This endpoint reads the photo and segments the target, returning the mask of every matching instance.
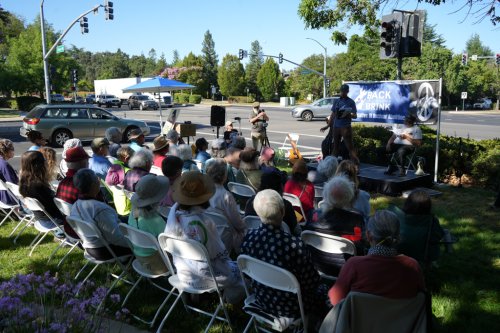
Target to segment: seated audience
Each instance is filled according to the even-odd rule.
[[[253,148],[247,147],[240,152],[240,167],[236,175],[236,182],[246,185],[251,186],[255,191],[259,190],[262,173],[260,169],[258,164],[258,160],[259,152]]]
[[[312,263],[311,256],[306,246],[301,239],[283,231],[281,225],[284,214],[284,202],[280,194],[272,190],[262,190],[256,196],[254,202],[254,208],[262,222],[261,228],[249,230],[241,247],[241,253],[287,270],[295,276],[301,286],[302,298],[306,312],[316,311],[321,312],[325,311],[325,296],[326,290],[322,291],[319,287],[320,278]],[[296,295],[264,286],[255,281],[251,281],[252,289],[255,296],[255,305],[274,316],[281,316],[295,318],[301,315]]]
[[[212,140],[211,145],[211,157],[216,158],[216,157],[223,158],[225,157],[226,153],[227,146],[225,142],[222,138],[220,138]]]
[[[197,160],[204,164],[207,160],[211,158],[211,156],[207,151],[208,147],[208,143],[206,139],[204,138],[200,138],[196,140],[195,144],[196,148],[195,153],[195,160]]]
[[[392,211],[399,217],[401,239],[398,248],[399,252],[415,259],[421,263],[425,264],[438,259],[440,254],[440,241],[443,237],[445,233],[440,225],[439,220],[432,212],[432,205],[431,198],[426,191],[417,189],[411,192],[405,202],[402,210],[395,206],[392,206],[388,209]]]
[[[280,194],[283,198],[283,184],[280,178],[280,174],[274,171],[268,172],[262,174],[259,191],[260,192],[264,190],[269,189],[273,190]],[[294,208],[290,202],[284,199],[284,204],[285,210],[283,220],[288,226],[291,232],[296,235],[300,237],[301,230],[297,223],[297,219]],[[245,216],[251,215],[252,216],[256,216],[257,214],[254,208],[253,202],[255,197],[253,197],[246,202],[245,212]]]
[[[263,147],[259,160],[260,169],[261,169],[263,173],[276,172],[280,175],[282,183],[285,184],[288,179],[288,176],[286,171],[282,171],[278,169],[275,165],[275,150],[270,147]]]
[[[162,174],[169,179],[170,187],[165,197],[160,204],[162,206],[173,206],[174,202],[172,196],[173,185],[180,177],[182,173],[182,169],[183,163],[179,157],[175,156],[167,156],[162,163]]]
[[[144,134],[141,129],[137,128],[138,129],[134,129],[130,132],[129,139],[129,143],[130,141],[129,147],[133,149],[135,153],[136,152],[143,149],[148,149],[148,147],[144,145],[145,141],[145,137]]]
[[[322,160],[320,160],[317,167],[316,172],[310,171],[308,175],[308,179],[312,181],[314,185],[323,186],[323,184],[335,176],[336,171],[338,166],[338,159],[333,156],[329,155]]]
[[[70,216],[74,217],[93,224],[98,228],[102,235],[103,239],[109,243],[110,247],[117,257],[132,254],[127,241],[119,229],[118,225],[120,221],[115,210],[105,203],[97,199],[100,192],[100,181],[98,176],[90,169],[81,169],[74,175],[74,183],[79,192],[79,198],[73,205]],[[89,237],[79,234],[82,240],[82,244],[88,254],[99,260],[108,260],[112,258],[112,255],[105,246],[101,239],[96,237]]]
[[[133,156],[134,152],[130,147],[120,147],[116,153],[117,159],[113,163],[109,169],[105,180],[106,184],[111,185],[123,185],[123,180],[124,182],[125,174],[131,169],[128,167],[128,163],[131,157]]]
[[[238,206],[232,194],[225,189],[223,185],[227,177],[227,173],[226,162],[221,158],[212,158],[206,162],[206,174],[215,182],[215,193],[210,199],[210,206],[209,210],[224,216],[228,222],[228,226],[220,236],[227,250],[231,253],[232,251],[239,252],[240,246],[246,231],[246,225],[242,220],[239,211]]]
[[[62,154],[62,158],[59,165],[60,172],[63,177],[65,176],[68,169],[65,158],[66,158],[66,153],[68,149],[76,147],[82,147],[82,143],[81,143],[80,139],[74,138],[73,139],[69,139],[64,143],[63,148]]]
[[[235,128],[234,130],[233,122],[231,121],[226,121],[225,126],[225,130],[223,135],[224,141],[225,141],[227,146],[229,147],[233,145],[234,139],[236,137],[239,135],[237,130]]]
[[[49,176],[49,182],[55,181],[58,179],[59,169],[57,160],[56,151],[52,148],[43,146],[38,150],[41,152],[45,159],[47,164],[47,169]]]
[[[233,147],[229,147],[226,151],[226,155],[224,157],[225,162],[226,160],[227,174],[227,179],[225,184],[224,185],[226,188],[228,182],[235,182],[236,180],[236,174],[239,168],[240,163],[240,159],[239,157],[241,150],[237,148]]]
[[[306,216],[303,217],[305,221],[310,221],[312,218],[314,206],[314,202],[315,192],[314,185],[307,179],[308,171],[306,162],[302,159],[296,161],[292,168],[292,173],[291,178],[285,184],[284,189],[284,193],[288,193],[297,196],[301,203],[303,209]]]
[[[71,204],[73,204],[78,198],[79,193],[78,190],[74,184],[74,176],[78,170],[88,168],[88,163],[89,157],[85,150],[80,146],[76,146],[78,147],[71,148],[67,150],[65,156],[65,160],[67,168],[66,176],[61,180],[58,186],[56,193],[56,197],[65,201]]]
[[[111,162],[107,158],[109,150],[109,141],[105,138],[94,138],[91,143],[91,148],[93,152],[93,156],[89,160],[89,169],[95,172],[98,177],[102,180],[105,180],[108,171],[111,166]]]
[[[343,175],[347,177],[352,183],[354,187],[354,198],[352,204],[353,209],[359,212],[364,218],[365,222],[367,222],[370,215],[371,208],[370,203],[370,194],[363,190],[359,189],[358,167],[355,163],[350,160],[343,160],[338,166],[336,173],[336,175]]]
[[[200,171],[196,164],[193,160],[192,149],[191,151],[191,146],[187,144],[182,144],[177,147],[177,155],[183,162],[183,164],[182,173],[190,171],[196,171],[200,172]]]
[[[160,135],[154,139],[153,144],[154,147],[152,151],[153,153],[153,165],[157,167],[161,168],[162,163],[169,151],[169,144],[165,136],[164,135]]]
[[[144,149],[139,149],[141,150],[136,151],[133,155],[129,160],[129,166],[130,170],[126,173],[123,181],[124,189],[133,192],[135,191],[135,186],[139,179],[144,176],[150,173],[151,168],[153,161],[153,157],[152,153],[148,150]]]
[[[173,186],[173,198],[176,203],[169,212],[165,233],[171,237],[195,240],[205,245],[219,286],[224,290],[224,296],[229,303],[238,303],[244,296],[243,286],[236,263],[230,260],[228,252],[219,236],[215,223],[203,213],[210,206],[209,201],[215,192],[215,186],[210,177],[199,172],[192,171],[183,173],[181,177]],[[200,287],[211,285],[212,280],[207,266],[200,262],[195,262],[174,256],[173,262],[180,280],[189,286]]]
[[[15,149],[12,141],[8,139],[0,139],[0,179],[4,182],[10,182],[16,184],[19,182],[18,176],[16,172],[12,166],[7,162],[14,157],[15,153]],[[0,201],[8,205],[14,205],[18,202],[10,195],[8,191],[3,191],[3,189],[0,193]]]
[[[108,127],[105,132],[105,136],[110,143],[109,150],[109,154],[111,157],[118,158],[117,156],[117,152],[120,147],[121,149],[122,134],[119,128],[115,127]]]
[[[369,220],[367,227],[366,236],[371,246],[366,256],[358,256],[350,258],[342,268],[339,276],[335,283],[328,293],[331,304],[336,305],[352,291],[366,293],[393,299],[411,298],[416,296],[418,292],[425,290],[423,274],[417,261],[404,255],[399,255],[396,249],[400,235],[398,217],[393,213],[386,210],[376,212]]]
[[[169,182],[166,177],[149,174],[141,178],[136,185],[136,191],[131,198],[132,210],[128,219],[128,225],[140,230],[151,234],[156,238],[164,231],[166,224],[164,219],[158,212],[159,203],[164,197],[169,189]],[[166,271],[167,269],[160,254],[156,250],[137,247],[133,247],[133,251],[142,266],[154,274],[160,274]]]
[[[233,139],[233,143],[231,147],[242,150],[246,147],[246,139],[242,136],[238,136]]]
[[[47,169],[47,164],[42,154],[38,151],[26,151],[21,157],[21,173],[19,181],[19,191],[22,196],[37,199],[44,208],[47,213],[53,218],[58,225],[63,225],[64,217],[55,204],[54,201],[55,194],[49,182],[49,178],[50,176]],[[54,228],[55,226],[53,222],[41,211],[36,211],[34,213],[37,220],[46,228]],[[58,236],[63,237],[60,234]]]
[[[27,150],[30,151],[38,151],[39,149],[47,144],[47,141],[43,136],[41,132],[34,130],[28,130],[26,134],[28,139],[32,144],[32,146]]]

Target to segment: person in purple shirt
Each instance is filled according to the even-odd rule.
[[[8,160],[14,157],[14,146],[11,140],[5,139],[0,139],[0,179],[4,182],[10,182],[18,185],[18,177],[16,172],[13,168],[8,162]],[[0,191],[0,201],[6,204],[11,205],[17,204],[16,202],[7,191]]]

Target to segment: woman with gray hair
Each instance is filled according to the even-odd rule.
[[[144,149],[140,149],[133,154],[130,158],[128,164],[130,170],[126,172],[123,182],[124,188],[126,190],[133,192],[135,191],[135,185],[139,180],[142,177],[150,173],[151,168],[153,164],[153,154],[148,150]]]
[[[193,160],[193,153],[190,145],[186,144],[182,144],[177,147],[177,155],[183,162],[182,173],[189,171],[196,171],[200,172],[200,171],[196,164]]]
[[[128,255],[132,253],[125,238],[118,228],[120,221],[115,210],[104,202],[98,200],[100,189],[100,181],[98,176],[90,169],[81,169],[74,175],[74,183],[79,192],[79,199],[73,204],[70,216],[80,219],[93,224],[99,229],[103,237],[109,244],[114,253],[118,256]],[[108,260],[112,258],[112,254],[106,248],[100,238],[94,237],[86,237],[85,235],[79,234],[86,252],[97,260]]]
[[[330,155],[325,158],[319,162],[317,167],[316,172],[312,178],[312,180],[310,179],[315,185],[322,185],[333,177],[334,177],[338,166],[338,159]],[[309,178],[313,172],[311,171],[307,178]]]
[[[284,202],[280,194],[273,190],[267,189],[257,193],[253,204],[256,212],[263,224],[258,228],[249,230],[241,247],[241,253],[287,270],[295,276],[300,284],[304,304],[306,312],[324,310],[326,289],[322,291],[319,284],[320,279],[318,273],[312,264],[311,256],[305,244],[300,238],[283,231],[281,225],[285,210]],[[252,288],[255,293],[255,303],[266,312],[274,315],[295,318],[300,315],[299,307],[296,299],[296,295],[263,286],[257,282],[252,281]]]
[[[109,155],[115,158],[117,158],[117,152],[121,145],[122,138],[122,134],[119,128],[115,127],[108,127],[105,132],[105,136],[108,140],[110,142],[109,151]]]
[[[396,248],[400,235],[399,220],[395,214],[387,210],[382,210],[376,212],[369,220],[367,227],[366,236],[371,246],[367,256],[361,256],[350,258],[342,268],[339,276],[333,287],[329,290],[328,294],[331,304],[336,305],[352,291],[366,293],[388,298],[399,299],[415,297],[419,291],[425,291],[424,277],[418,263],[415,259],[402,255],[398,255]]]
[[[231,253],[231,251],[238,253],[244,236],[246,232],[246,224],[242,221],[238,206],[232,194],[227,190],[223,186],[227,178],[227,166],[225,160],[221,158],[212,158],[207,161],[205,169],[208,176],[211,177],[215,184],[215,194],[209,199],[210,207],[208,210],[225,216],[229,226],[225,229],[220,236],[227,250]]]

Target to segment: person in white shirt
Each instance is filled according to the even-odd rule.
[[[422,130],[415,124],[416,118],[412,115],[405,116],[404,127],[394,131],[394,133],[388,141],[385,148],[385,152],[389,154],[396,153],[395,155],[398,165],[397,167],[393,165],[389,165],[385,174],[390,175],[394,173],[399,168],[399,176],[405,176],[404,163],[406,156],[411,153],[414,149],[422,144]]]

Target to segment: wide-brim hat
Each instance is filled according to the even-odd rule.
[[[195,171],[183,172],[180,179],[176,180],[173,186],[172,197],[174,201],[180,203],[178,204],[193,206],[202,204],[208,201],[215,194],[215,185],[212,179],[208,175]]]
[[[140,178],[140,179],[135,186],[135,191],[131,198],[131,202],[134,207],[144,207],[160,202],[166,195],[169,189],[170,185],[168,178],[163,176],[157,176],[152,174],[148,174]]]
[[[156,137],[153,142],[154,148],[152,151],[155,152],[160,150],[163,149],[169,145],[169,143],[165,136],[163,135],[159,135],[161,136]]]
[[[144,135],[144,134],[141,129],[137,128],[130,130],[129,141],[135,139],[136,139],[142,135]]]
[[[252,105],[253,108],[257,108],[260,107],[260,103],[258,102],[254,102]]]

